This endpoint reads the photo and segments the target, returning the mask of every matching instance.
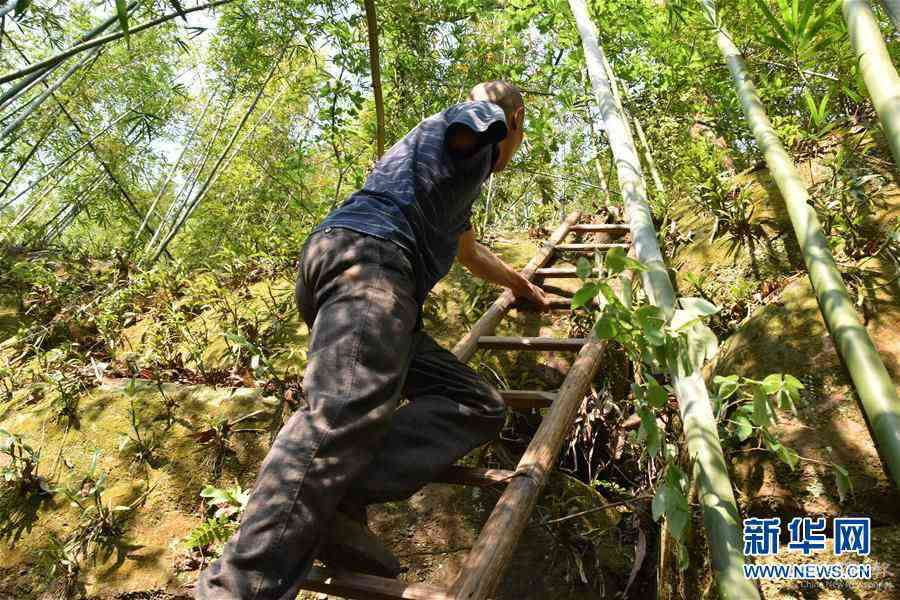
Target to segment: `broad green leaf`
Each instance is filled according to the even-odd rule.
[[[701,368],[706,362],[714,357],[718,349],[718,339],[709,327],[701,323],[697,323],[687,332],[688,340],[688,345],[691,365],[696,369]]]
[[[735,434],[740,441],[743,442],[751,436],[753,432],[753,425],[745,416],[735,417],[734,422],[736,423]]]
[[[795,377],[786,373],[784,376],[783,387],[791,394],[791,398],[796,402],[800,402],[800,390],[805,389],[805,386]]]
[[[614,322],[608,317],[605,315],[598,319],[594,327],[594,331],[599,339],[610,339],[614,338],[616,334],[616,330]]]
[[[731,375],[726,377],[720,376],[715,376],[712,382],[718,385],[718,393],[723,400],[726,400],[735,394],[741,386],[738,375]]]
[[[608,283],[604,282],[600,282],[598,285],[603,298],[606,300],[606,303],[611,303],[615,305],[622,305],[616,293]]]
[[[654,378],[650,377],[647,381],[646,386],[647,390],[646,397],[648,403],[655,408],[662,408],[666,405],[668,397],[668,393]]]
[[[665,336],[662,331],[665,321],[659,308],[651,305],[647,305],[640,308],[636,311],[635,315],[639,325],[640,325],[645,339],[650,345],[659,346],[665,344]]]
[[[684,297],[680,299],[681,307],[690,314],[697,316],[709,316],[717,313],[720,309],[710,302],[702,298],[694,297]]]
[[[686,477],[677,465],[670,463],[666,471],[665,481],[661,483],[652,503],[653,519],[658,520],[659,516],[664,514],[667,520],[667,528],[677,540],[681,540],[689,518],[689,506],[684,492],[687,486]]]
[[[616,275],[627,269],[639,272],[648,270],[644,264],[627,256],[624,249],[619,247],[610,249],[606,254],[605,263],[606,269],[609,275]]]
[[[785,463],[793,470],[796,466],[799,460],[799,457],[796,451],[782,444],[776,452],[780,459]]]
[[[581,256],[578,261],[576,268],[576,272],[579,278],[583,280],[590,278],[593,269],[591,263],[585,258]]]
[[[710,391],[710,396],[709,394],[711,405],[712,403],[713,414],[717,416],[719,415],[723,405],[723,400],[719,394]]]
[[[753,399],[753,407],[752,420],[758,427],[766,427],[771,423],[770,412],[770,408],[767,396],[759,386],[754,388]]]
[[[683,330],[697,321],[697,316],[685,310],[675,310],[669,325],[672,330]]]
[[[687,509],[687,502],[685,498],[682,505],[681,498],[674,500],[670,500],[670,508],[666,513],[667,525],[670,532],[676,539],[681,540],[683,536],[688,520],[689,513]],[[669,496],[671,497],[674,493],[670,491]],[[678,495],[683,498],[679,491]]]
[[[666,478],[669,483],[674,486],[682,492],[687,491],[688,480],[683,470],[675,463],[671,463],[666,466]]]
[[[660,517],[665,514],[668,503],[667,497],[669,492],[669,486],[665,485],[660,485],[654,495],[651,506],[652,514],[654,521],[659,521]]]
[[[599,285],[594,283],[588,283],[576,292],[571,302],[571,308],[576,309],[584,306],[596,297],[600,290]]]
[[[641,420],[641,424],[639,430],[639,439],[646,442],[647,451],[650,456],[654,457],[659,453],[661,438],[655,415],[652,411],[645,408],[640,408],[637,411]]]
[[[764,391],[767,395],[774,395],[781,389],[782,383],[782,374],[771,374],[764,378],[761,384]]]

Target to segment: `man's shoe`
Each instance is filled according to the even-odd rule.
[[[365,523],[356,520],[339,511],[327,532],[317,557],[328,567],[337,568],[390,578],[396,578],[403,570],[398,560],[389,549],[382,544]]]

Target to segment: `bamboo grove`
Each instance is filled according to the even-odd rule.
[[[26,317],[0,343],[0,374],[12,381],[17,369],[61,345],[47,323],[71,313],[98,332],[89,352],[76,344],[64,350],[92,365],[125,365],[117,346],[141,311],[117,307],[111,316],[91,316],[113,296],[212,275],[225,288],[290,275],[305,235],[324,215],[360,186],[374,162],[420,120],[459,101],[476,81],[504,78],[522,87],[529,120],[524,148],[505,174],[489,179],[472,219],[483,238],[495,241],[511,231],[538,236],[572,211],[619,216],[628,226],[634,251],[623,263],[638,272],[621,308],[658,316],[667,332],[688,312],[703,361],[688,366],[640,367],[636,385],[615,404],[620,413],[664,387],[666,400],[642,415],[636,446],[662,434],[659,453],[640,450],[633,475],[598,486],[587,449],[588,477],[560,458],[559,462],[624,503],[648,493],[659,529],[659,564],[666,562],[663,540],[671,538],[682,569],[692,551],[678,522],[695,496],[715,589],[722,598],[760,598],[759,588],[744,576],[740,524],[748,502],[735,478],[735,455],[768,450],[793,471],[800,460],[825,469],[842,503],[851,478],[840,461],[805,458],[776,440],[767,423],[737,406],[734,382],[714,371],[730,336],[737,340],[780,290],[807,281],[850,391],[842,401],[858,405],[892,494],[900,488],[900,413],[895,362],[872,325],[879,306],[896,304],[900,248],[900,219],[891,190],[900,182],[900,3],[893,0],[568,0],[363,0],[264,0],[71,2],[0,0],[0,281]],[[291,388],[266,360],[264,326],[235,317],[228,344],[258,334],[237,353],[267,377],[269,389]],[[118,264],[118,279],[94,285],[88,267],[74,292],[52,282],[53,267]],[[715,285],[720,274],[702,265],[718,247],[735,261],[744,256],[754,281]],[[484,288],[466,289],[464,320],[491,302]],[[603,287],[584,273],[623,271],[599,260],[578,270],[595,297]],[[772,394],[789,400],[800,395],[785,370]],[[68,309],[63,300],[22,300],[40,293],[78,296]],[[760,267],[766,251],[789,257]],[[745,373],[741,385],[767,387],[752,377]],[[699,218],[713,224],[700,235]],[[871,269],[885,276],[873,285]]]

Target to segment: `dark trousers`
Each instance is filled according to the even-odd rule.
[[[339,504],[344,498],[365,504],[406,499],[471,450],[493,439],[503,424],[506,410],[497,391],[417,327],[418,305],[414,298],[414,270],[404,251],[392,242],[334,227],[312,235],[304,246],[297,286],[297,304],[311,332],[304,386],[309,406],[297,411],[282,428],[262,465],[239,530],[226,545],[222,556],[201,574],[196,590],[197,598],[207,600],[294,600]],[[398,408],[401,396],[410,401]]]

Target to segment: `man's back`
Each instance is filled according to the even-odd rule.
[[[496,151],[495,144],[506,136],[506,122],[503,110],[495,104],[483,100],[458,104],[424,120],[391,148],[377,163],[362,189],[352,195],[316,228],[341,227],[393,241],[406,250],[416,270],[416,298],[421,304],[434,284],[448,272],[456,254],[459,235],[470,227],[471,208],[491,170]],[[446,147],[447,134],[457,127],[466,127],[479,136],[480,145],[473,155],[463,158],[453,156]]]

